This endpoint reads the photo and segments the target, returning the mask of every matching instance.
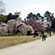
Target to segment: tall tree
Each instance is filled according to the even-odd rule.
[[[21,12],[15,12],[14,16],[15,14],[15,18],[14,19],[18,18],[20,16]]]
[[[43,23],[44,20],[44,17],[41,17]]]
[[[15,12],[14,16],[12,13],[10,13],[8,14],[5,22],[7,23],[8,20],[13,19],[17,19],[19,17],[20,13],[21,12]]]
[[[55,18],[52,22],[51,29],[53,29],[55,32]]]
[[[37,15],[33,14],[33,19],[36,20],[36,16]]]
[[[37,13],[37,16],[40,17],[41,17],[40,13]]]
[[[52,13],[48,11],[46,11],[44,15],[46,18],[47,16],[47,21],[52,25],[48,25],[48,27],[46,28],[50,29],[50,31],[53,29],[55,29],[55,25],[54,27],[55,23],[54,13]]]
[[[37,13],[37,16],[38,20],[43,20],[41,19],[42,17],[40,13]]]
[[[28,14],[27,19],[30,19],[39,20],[39,17],[41,17],[40,13],[34,14],[32,12]]]
[[[54,13],[52,13],[50,17],[51,23],[55,18],[54,17]]]
[[[39,19],[36,14],[36,20],[40,20]]]
[[[28,19],[32,18],[33,20],[33,14],[34,13],[30,12],[27,17],[27,19]]]
[[[11,13],[10,12],[7,16],[5,23],[6,21],[6,24],[8,20],[12,19],[13,14]]]
[[[52,14],[48,11],[46,11],[44,15],[46,18],[47,16],[47,21],[51,20],[50,19],[50,15]]]

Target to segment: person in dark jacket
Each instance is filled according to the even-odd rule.
[[[30,31],[27,31],[27,36],[30,36]]]
[[[34,31],[34,37],[38,36],[38,32],[36,31]]]
[[[46,34],[45,35],[43,31],[41,32],[42,36],[42,41],[46,40],[47,35]]]

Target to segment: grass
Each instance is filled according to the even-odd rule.
[[[40,39],[40,37],[34,38],[31,36],[10,36],[12,37],[9,36],[5,37],[7,36],[2,36],[4,37],[0,36],[0,49],[3,48],[4,48],[15,45],[28,42],[35,40]]]
[[[0,35],[0,49],[4,48],[15,45],[24,43],[29,42],[31,41],[40,39],[42,37],[39,37],[33,38],[33,36],[29,36],[23,35],[24,36],[20,35],[13,35],[15,36],[9,35],[11,36],[6,35],[2,35],[1,37]],[[52,35],[55,35],[55,34],[52,33]],[[46,35],[49,37],[49,34]]]
[[[7,34],[0,34],[0,36],[3,36],[1,37],[6,36],[25,36],[25,34],[17,33],[19,34],[11,34],[5,33]]]

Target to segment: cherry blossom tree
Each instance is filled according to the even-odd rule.
[[[36,20],[30,19],[26,21],[26,22],[27,25],[31,25],[32,26],[34,30],[39,31],[39,30],[42,31],[44,30],[44,28],[41,22],[37,22]]]

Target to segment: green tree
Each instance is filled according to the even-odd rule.
[[[41,17],[40,13],[37,13],[37,16],[40,17]]]
[[[50,19],[51,15],[51,12],[47,11],[46,11],[44,15],[46,18],[47,16],[47,21],[50,21],[51,17]]]
[[[33,20],[33,14],[34,13],[30,12],[27,17],[27,19],[28,19],[32,18]]]
[[[10,12],[7,16],[5,23],[7,23],[8,20],[12,19],[13,14],[11,13]]]
[[[7,16],[6,15],[2,15],[1,13],[0,18],[0,22],[5,22]]]
[[[43,23],[44,20],[44,17],[41,17]]]
[[[37,15],[32,13],[33,12],[30,12],[27,17],[27,19],[31,19],[38,20],[39,18],[40,17],[41,17],[40,13],[37,13]]]

